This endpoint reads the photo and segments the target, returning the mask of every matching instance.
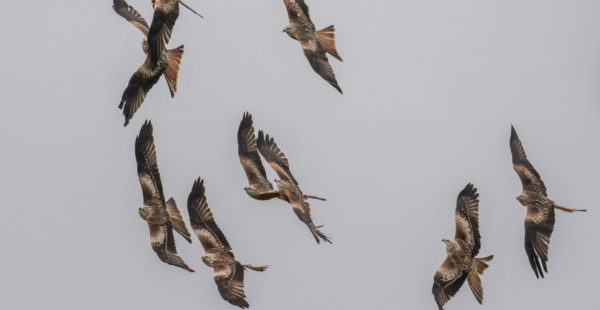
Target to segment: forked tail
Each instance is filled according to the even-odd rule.
[[[248,265],[244,265],[244,267],[258,272],[263,272],[270,266],[256,266]]]
[[[556,209],[558,209],[569,213],[576,212],[587,212],[587,209],[574,209],[568,208],[561,206],[555,204],[554,207]]]
[[[317,243],[321,243],[320,242],[321,239],[326,242],[332,244],[332,243],[329,236],[326,235],[319,230],[322,226],[315,226],[313,222],[307,224]]]
[[[184,52],[184,44],[178,47],[167,51],[167,57],[168,61],[167,67],[164,73],[164,76],[166,80],[172,97],[174,97],[177,87],[178,75],[181,62],[181,58]]]
[[[483,289],[480,277],[489,266],[487,263],[493,259],[493,255],[482,258],[476,258],[473,260],[472,267],[467,279],[470,287],[477,301],[481,304],[483,299]]]
[[[323,29],[316,31],[316,35],[319,42],[326,52],[330,54],[334,57],[341,61],[343,61],[336,48],[335,35],[335,29],[333,24]]]

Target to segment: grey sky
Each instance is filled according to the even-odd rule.
[[[600,210],[597,203],[600,118],[600,2],[595,0],[495,1],[488,0],[372,1],[307,0],[317,29],[335,23],[342,62],[329,58],[345,95],[340,95],[312,71],[299,46],[281,31],[288,21],[283,1],[186,1],[207,18],[203,20],[182,9],[169,46],[186,45],[175,99],[171,99],[164,79],[155,86],[126,129],[117,106],[130,76],[144,60],[141,33],[112,11],[111,1],[3,1],[0,30],[4,43],[0,81],[4,106],[0,119],[3,146],[0,165],[3,200],[3,249],[0,262],[0,309],[235,309],[219,297],[210,269],[201,264],[202,248],[196,238],[191,246],[177,236],[178,252],[197,273],[191,274],[160,262],[150,247],[147,227],[136,211],[143,202],[135,168],[134,140],[144,119],[152,119],[165,196],[175,198],[187,221],[186,199],[195,177],[204,177],[208,203],[241,262],[272,265],[266,273],[247,272],[246,291],[252,309],[436,309],[430,290],[434,271],[446,257],[442,238],[453,237],[455,197],[468,181],[480,190],[481,255],[496,255],[484,276],[485,302],[479,307],[466,284],[445,309],[597,309]],[[334,245],[317,245],[306,228],[282,201],[256,202],[242,190],[247,182],[237,158],[236,131],[244,111],[252,112],[256,128],[275,136],[304,192],[329,198],[311,203],[314,222],[334,238]],[[570,208],[589,208],[588,214],[559,214],[551,243],[548,278],[536,281],[523,248],[523,209],[514,198],[522,188],[511,166],[508,140],[513,122],[531,160],[548,187],[550,198]],[[150,23],[152,14],[150,0],[128,0]],[[268,168],[269,180],[276,175]]]

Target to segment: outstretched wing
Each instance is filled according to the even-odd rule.
[[[244,268],[238,261],[230,261],[219,263],[214,265],[214,278],[216,285],[217,283],[218,290],[223,299],[236,306],[243,308],[249,308],[249,303],[245,300],[246,296],[244,290]]]
[[[156,253],[159,258],[164,262],[171,265],[176,266],[191,272],[195,272],[186,265],[182,258],[177,255],[175,244],[171,227],[167,225],[148,224],[150,232],[151,245],[153,249]]]
[[[510,145],[512,156],[513,168],[520,178],[522,183],[523,190],[535,192],[547,196],[546,188],[539,174],[528,160],[521,142],[513,126],[511,125]]]
[[[314,31],[315,27],[311,20],[309,13],[309,9],[304,0],[283,0],[286,7],[289,19],[290,24],[295,24],[305,29],[310,31]]]
[[[527,205],[527,213],[525,217],[525,249],[528,256],[531,267],[534,271],[537,278],[541,277],[544,278],[544,272],[548,273],[547,266],[549,245],[555,222],[555,211],[551,201],[535,202]]]
[[[269,137],[267,134],[266,139],[262,131],[263,130],[259,130],[257,143],[259,151],[269,164],[279,177],[281,179],[285,181],[292,182],[297,185],[298,183],[293,176],[290,170],[288,161],[285,155],[278,147],[273,138]]]
[[[157,66],[153,70],[150,66],[149,58],[147,57],[143,65],[139,67],[129,80],[128,85],[123,94],[119,105],[119,109],[123,109],[123,114],[125,117],[125,126],[127,126],[130,120],[136,112],[141,106],[146,97],[147,94],[154,85],[159,80],[161,75],[166,67],[166,52],[164,52],[161,57],[162,57]]]
[[[162,53],[166,53],[166,47],[171,37],[173,28],[179,15],[179,6],[177,1],[174,6],[172,1],[157,1],[155,4],[155,9],[152,22],[148,34],[148,54],[150,59],[150,63],[153,69]]]
[[[240,162],[247,176],[249,184],[270,184],[266,177],[266,172],[259,155],[258,150],[257,143],[254,131],[253,124],[252,115],[246,112],[239,126],[237,137],[238,145],[238,153]]]
[[[457,204],[455,214],[456,230],[454,239],[459,239],[465,242],[471,248],[471,257],[475,257],[479,251],[481,245],[480,241],[479,222],[478,224],[479,203],[477,190],[470,182],[459,194],[457,198]]]
[[[191,236],[188,230],[181,214],[176,204],[175,200],[171,197],[166,203],[166,209],[169,216],[172,227],[176,231],[190,243],[192,242]]]
[[[135,152],[137,164],[138,177],[142,188],[144,202],[153,199],[160,199],[164,204],[164,194],[157,162],[157,158],[153,136],[153,127],[151,121],[145,121],[140,130],[140,132],[135,141]]]
[[[232,250],[227,240],[215,221],[212,213],[206,201],[204,184],[202,179],[198,178],[194,183],[191,191],[188,197],[188,210],[191,226],[206,252],[218,252],[220,253]]]
[[[343,92],[337,81],[333,70],[330,64],[326,55],[326,52],[316,38],[305,41],[300,39],[301,46],[305,55],[314,71],[318,74],[338,91],[343,94]]]
[[[134,25],[137,28],[146,36],[148,35],[149,27],[147,23],[143,17],[133,7],[129,5],[123,0],[113,0],[113,8],[117,14],[118,14]]]
[[[444,305],[455,295],[467,279],[468,273],[459,271],[452,261],[450,257],[447,257],[443,264],[438,269],[434,277],[434,283],[432,289],[432,294],[433,294],[439,309],[442,310]]]

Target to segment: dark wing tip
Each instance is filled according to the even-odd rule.
[[[264,145],[265,143],[265,139],[264,134],[262,130],[259,130],[258,133],[257,142],[258,146]],[[268,138],[268,135],[267,136]]]
[[[253,125],[253,121],[252,116],[249,112],[245,112],[243,115],[242,121],[240,123],[238,131],[238,135],[245,129],[251,128]]]
[[[511,142],[515,140],[519,140],[517,133],[513,125],[511,123],[511,133],[510,140]]]
[[[196,200],[201,199],[205,194],[204,180],[200,177],[198,177],[194,182],[192,189],[188,197],[188,208],[191,208]],[[192,211],[191,213],[190,211],[190,217],[191,215]]]
[[[472,183],[468,183],[463,190],[459,193],[458,198],[467,197],[472,199],[476,201],[478,201],[479,193],[478,194],[477,189]]]

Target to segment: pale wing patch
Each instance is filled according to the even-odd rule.
[[[160,199],[160,195],[151,177],[145,173],[141,173],[138,175],[142,190],[144,199],[144,203],[145,202],[152,199]]]
[[[155,247],[159,247],[163,245],[166,239],[167,233],[166,229],[167,229],[165,225],[148,224],[150,232],[150,241],[152,246]]]
[[[218,249],[222,247],[221,244],[209,230],[203,229],[198,228],[193,230],[200,241],[205,251],[207,252],[213,249]]]

